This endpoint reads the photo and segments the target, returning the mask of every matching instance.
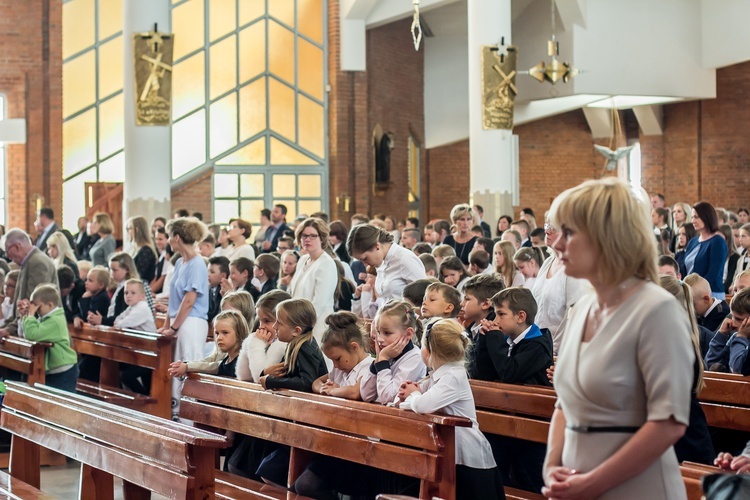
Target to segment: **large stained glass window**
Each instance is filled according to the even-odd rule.
[[[65,0],[63,4],[63,192],[63,225],[75,229],[77,218],[85,213],[84,182],[124,182],[123,81],[123,71],[122,0]]]
[[[288,206],[288,218],[327,208],[327,107],[325,49],[325,2],[321,0],[172,0],[172,28],[175,38],[173,82],[174,96],[172,112],[172,178],[178,183],[200,169],[214,167],[213,190],[213,220],[220,222],[239,216],[258,223],[261,209],[280,202]]]

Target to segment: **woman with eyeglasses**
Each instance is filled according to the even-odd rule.
[[[568,311],[590,288],[586,280],[577,279],[566,275],[563,271],[563,263],[553,249],[553,245],[559,236],[559,231],[548,222],[544,224],[545,236],[545,242],[552,255],[544,261],[538,272],[536,280],[533,285],[532,292],[537,303],[538,309],[535,322],[540,328],[549,330],[553,340],[554,353],[557,353],[562,337],[562,327]]]
[[[289,288],[290,294],[295,298],[303,298],[312,302],[315,308],[317,319],[313,334],[318,344],[322,346],[322,336],[326,328],[325,319],[334,312],[334,299],[338,283],[338,272],[333,258],[329,253],[329,226],[320,218],[306,218],[295,228],[295,238],[304,255],[300,257]]]

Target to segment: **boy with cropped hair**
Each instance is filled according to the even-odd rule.
[[[258,298],[270,291],[276,289],[277,283],[277,277],[279,273],[280,265],[280,259],[274,255],[266,253],[261,255],[257,258],[253,269],[254,281],[257,280],[256,288],[259,290]]]
[[[730,312],[730,308],[726,301],[718,299],[712,296],[710,285],[706,279],[695,273],[691,273],[684,278],[684,282],[692,288],[694,305],[697,318],[698,324],[712,331],[716,331]]]
[[[441,282],[436,282],[429,285],[425,290],[424,296],[421,307],[421,316],[425,319],[449,319],[457,317],[461,306],[461,295],[456,288]]]
[[[476,378],[515,384],[550,385],[545,370],[553,364],[553,350],[550,336],[544,334],[534,322],[537,311],[537,304],[530,289],[514,287],[502,290],[492,297],[491,302],[496,316],[490,328],[477,338],[475,368]]]
[[[437,262],[435,258],[432,254],[426,253],[418,256],[424,265],[425,269],[426,276],[431,277],[437,277],[438,273],[438,266]]]
[[[746,288],[735,295],[732,299],[730,307],[731,313],[724,321],[710,342],[705,361],[708,368],[714,371],[728,371],[745,375],[750,375],[750,359],[747,354],[750,349],[750,288]]]
[[[28,302],[26,314],[23,320],[23,332],[26,339],[37,342],[48,342],[53,345],[46,350],[45,357],[45,384],[49,386],[70,392],[75,392],[79,372],[77,364],[77,353],[71,348],[67,322],[64,310],[58,305],[61,301],[59,292],[53,284],[40,284],[34,289]]]
[[[490,261],[490,254],[482,249],[474,249],[469,256],[469,269],[472,275],[485,274],[493,274],[495,271]]]
[[[128,308],[115,318],[114,325],[117,328],[128,328],[141,331],[152,332],[156,332],[156,327],[153,314],[146,300],[145,288],[143,282],[138,279],[130,279],[125,282],[124,298]]]

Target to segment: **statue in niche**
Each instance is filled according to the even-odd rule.
[[[379,123],[375,128],[373,135],[373,145],[375,161],[375,180],[376,184],[386,184],[390,182],[390,159],[391,151],[395,146],[395,134],[390,131],[383,134]]]

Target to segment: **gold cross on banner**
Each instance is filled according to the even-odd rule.
[[[496,63],[492,66],[495,71],[499,73],[502,78],[502,81],[499,86],[501,88],[507,85],[514,93],[514,94],[518,95],[518,92],[517,88],[512,81],[512,78],[516,75],[516,70],[512,70],[507,76],[500,67]]]
[[[157,92],[160,87],[159,79],[164,76],[165,71],[171,71],[172,67],[162,62],[161,61],[163,54],[158,53],[155,59],[142,54],[141,58],[151,64],[150,72],[142,93],[140,97],[140,101],[145,101],[148,95],[152,90]]]

